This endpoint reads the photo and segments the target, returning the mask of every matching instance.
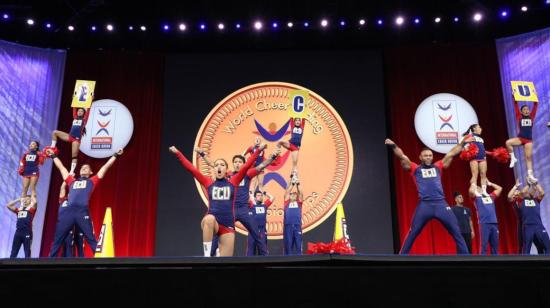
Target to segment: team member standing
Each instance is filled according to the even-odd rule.
[[[21,246],[24,248],[25,258],[31,258],[32,229],[32,223],[37,207],[37,202],[35,198],[30,196],[24,196],[26,197],[15,199],[7,204],[7,208],[14,213],[17,214],[16,230],[13,239],[12,248],[10,258],[16,258]],[[15,204],[20,201],[20,206],[16,208]]]
[[[401,249],[400,254],[408,254],[416,238],[420,233],[427,222],[433,219],[439,220],[451,235],[454,239],[457,246],[457,253],[462,254],[468,254],[468,248],[460,232],[456,218],[451,209],[446,202],[441,181],[441,177],[443,169],[448,168],[452,161],[453,157],[459,154],[464,144],[464,139],[447,153],[442,160],[433,163],[433,155],[432,151],[426,148],[421,151],[419,158],[421,162],[420,166],[412,162],[392,140],[386,139],[385,144],[391,148],[396,157],[400,160],[402,168],[406,171],[408,171],[415,181],[419,196],[419,202],[414,214],[410,229]]]
[[[31,189],[31,196],[36,199],[37,197],[36,187],[39,177],[39,167],[43,164],[44,160],[42,153],[39,148],[39,141],[31,141],[29,145],[28,151],[24,154],[20,161],[18,172],[22,176],[23,182],[23,189],[21,193],[21,198],[26,198],[29,188]]]
[[[511,202],[516,214],[517,222],[517,228],[518,248],[517,253],[520,254],[523,252],[523,221],[521,213],[521,209],[520,205],[517,201],[520,196],[521,198],[521,190],[519,189],[521,186],[519,179],[516,179],[516,183],[514,187],[510,190],[507,197],[509,202]],[[537,237],[534,237],[533,242],[539,254],[544,254],[544,247]]]
[[[472,124],[469,128],[463,135],[465,142],[465,148],[471,146],[471,144],[475,144],[477,146],[478,150],[477,156],[469,161],[471,172],[471,176],[470,185],[477,185],[477,179],[479,174],[482,191],[485,196],[488,196],[487,189],[487,167],[486,154],[484,145],[484,141],[481,137],[482,129],[479,124]]]
[[[237,174],[228,179],[227,176],[227,162],[223,159],[218,159],[214,161],[215,179],[204,176],[175,146],[171,146],[169,150],[176,155],[182,164],[206,190],[209,202],[207,214],[203,218],[201,222],[201,226],[203,233],[203,244],[204,256],[210,257],[212,248],[212,239],[215,234],[219,236],[219,240],[220,256],[232,256],[234,248],[235,231],[234,220],[235,222],[234,206],[237,188],[246,175],[247,171],[259,155],[259,151],[253,154],[249,161],[244,164]],[[261,150],[265,149],[265,145],[261,145]]]
[[[550,253],[550,239],[546,230],[542,222],[540,211],[540,205],[545,193],[542,187],[537,183],[530,185],[526,185],[521,191],[519,195],[515,195],[516,186],[513,187],[508,196],[513,195],[512,200],[518,203],[520,208],[523,228],[523,254],[529,254],[531,250],[531,246],[536,238],[544,247],[544,253],[546,254]],[[541,252],[539,249],[539,255]]]
[[[528,182],[534,183],[538,180],[534,177],[532,157],[533,147],[533,140],[532,131],[538,105],[538,101],[534,103],[532,112],[528,105],[523,105],[519,109],[518,103],[514,101],[514,109],[519,131],[517,137],[511,138],[506,141],[506,147],[510,155],[510,168],[513,168],[518,159],[514,156],[513,147],[516,146],[522,146],[524,147],[526,163],[528,171]]]
[[[457,219],[458,224],[460,232],[464,239],[470,253],[472,253],[472,241],[475,236],[474,227],[473,227],[471,211],[470,209],[464,206],[464,198],[460,192],[454,192],[453,194],[455,202],[455,205],[451,208]]]
[[[293,177],[287,187],[284,197],[284,215],[283,230],[284,252],[285,255],[298,255],[302,254],[302,214],[303,194],[300,188],[300,181],[295,177]],[[297,191],[293,191],[295,187]]]
[[[66,142],[71,143],[71,153],[72,157],[71,166],[69,174],[74,174],[75,169],[77,165],[78,155],[81,139],[86,132],[85,129],[89,114],[85,108],[73,108],[73,120],[71,128],[69,133],[63,132],[64,131],[54,130],[52,133],[52,139],[51,146],[52,148],[56,147],[57,140],[58,138]]]
[[[294,177],[297,173],[297,166],[298,162],[299,152],[304,131],[305,123],[305,119],[299,118],[291,118],[290,122],[291,126],[291,137],[289,141],[280,141],[278,144],[291,151],[292,161],[292,174]]]
[[[251,192],[250,199],[250,210],[255,221],[257,228],[257,233],[260,239],[263,243],[266,250],[265,256],[267,254],[267,232],[266,228],[267,220],[267,210],[272,204],[275,198],[271,195],[265,191],[264,192],[256,190],[253,196]],[[249,256],[260,255],[261,250],[254,239],[250,232],[247,238],[247,255]],[[264,196],[268,197],[264,201]]]
[[[96,175],[92,176],[93,172],[91,166],[87,164],[83,164],[80,169],[80,178],[74,178],[63,165],[60,159],[54,154],[52,150],[48,150],[48,154],[60,172],[62,177],[67,184],[69,188],[67,213],[61,217],[56,226],[53,244],[49,256],[53,257],[57,256],[60,248],[75,225],[81,230],[93,253],[95,253],[97,244],[88,207],[91,196],[94,190],[99,184],[101,180],[119,156],[123,154],[123,149],[119,149],[100,169]]]
[[[64,246],[61,255],[63,257],[74,257],[73,249],[75,245],[77,249],[77,256],[84,257],[83,248],[83,234],[78,227],[75,226],[71,229],[64,242]],[[66,195],[66,191],[67,183],[63,181],[60,188],[59,199],[59,203],[57,223],[59,223],[64,218],[63,216],[67,214],[68,203],[68,199]]]
[[[498,222],[496,214],[495,203],[496,198],[499,197],[502,191],[502,187],[494,183],[488,182],[488,185],[494,189],[489,196],[483,196],[480,188],[473,184],[470,187],[469,194],[476,207],[478,214],[478,219],[480,231],[480,254],[485,255],[487,252],[487,245],[490,244],[491,250],[491,254],[494,255],[498,254],[499,235]]]

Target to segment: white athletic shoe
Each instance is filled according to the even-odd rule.
[[[536,185],[538,183],[538,179],[536,178],[532,175],[528,175],[527,178],[527,182],[532,185]]]
[[[511,156],[510,161],[509,168],[513,168],[514,167],[516,162],[517,162],[517,159],[513,156]]]

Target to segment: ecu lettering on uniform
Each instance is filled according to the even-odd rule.
[[[491,197],[483,197],[481,198],[483,203],[484,204],[493,204],[493,201]]]
[[[25,218],[27,217],[27,213],[29,213],[25,210],[26,211],[19,211],[17,214],[18,218]]]
[[[536,205],[535,201],[533,200],[524,200],[525,202],[525,206],[528,207],[535,207]]]
[[[423,179],[424,178],[432,178],[437,177],[437,174],[435,168],[431,168],[427,169],[421,169]]]
[[[81,126],[82,124],[82,120],[80,119],[74,119],[72,125],[75,126]]]
[[[264,214],[265,212],[265,208],[263,207],[255,207],[256,214]]]
[[[526,120],[525,118],[521,120],[521,126],[532,126],[532,120],[528,118]]]
[[[76,181],[73,183],[73,187],[71,188],[76,189],[85,189],[87,184],[87,181],[86,180],[82,180],[80,181]]]
[[[295,200],[294,202],[290,202],[288,206],[288,208],[298,208],[298,204]]]
[[[35,161],[36,159],[36,155],[32,154],[28,154],[30,155],[26,155],[26,161]]]
[[[298,134],[302,134],[303,131],[301,127],[294,127],[293,129],[293,133]]]
[[[213,187],[212,194],[212,199],[215,200],[229,200],[230,198],[231,193],[230,191],[230,187],[224,186],[226,187]]]

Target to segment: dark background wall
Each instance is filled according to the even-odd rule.
[[[167,149],[171,145],[176,145],[187,157],[191,157],[195,138],[201,124],[208,113],[225,96],[242,87],[259,82],[278,81],[294,83],[313,90],[332,104],[347,125],[353,144],[355,161],[351,184],[343,201],[352,242],[359,253],[393,253],[393,240],[387,152],[383,144],[386,133],[386,119],[382,70],[382,53],[378,50],[365,50],[361,51],[291,52],[186,54],[170,55],[166,57],[159,193],[157,217],[156,256],[202,255],[200,221],[205,212],[205,207],[198,193],[192,177]],[[304,235],[304,249],[308,241],[332,241],[334,226],[334,213],[324,223]],[[241,256],[245,250],[245,237],[238,234],[234,253]],[[271,254],[282,254],[282,240],[273,240],[268,244]]]

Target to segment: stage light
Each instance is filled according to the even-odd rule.
[[[107,24],[106,27],[106,29],[110,32],[114,30],[114,28],[112,24]]]
[[[238,29],[242,28],[241,27],[240,23],[237,23],[235,27]]]
[[[526,6],[522,6],[521,9],[521,11],[526,12],[528,9],[528,7]]]
[[[402,16],[398,16],[395,21],[396,25],[400,26],[403,25],[404,21],[404,18]]]
[[[180,31],[185,31],[187,27],[186,26],[184,23],[180,23],[178,27]]]
[[[168,30],[169,32],[170,26],[168,24],[164,24],[162,27],[163,31],[167,32]]]
[[[142,25],[141,27],[140,25],[140,30],[142,31],[146,31],[147,30],[146,26]]]
[[[262,22],[258,21],[257,20],[254,24],[254,28],[258,31],[262,29],[263,25]]]
[[[52,26],[51,23],[46,23],[45,26],[47,29],[51,29]]]
[[[74,26],[70,25],[67,27],[68,30],[72,32],[73,31],[75,30]]]
[[[459,18],[458,17],[454,17],[454,19],[453,19],[455,23],[458,22],[459,22]]]
[[[420,23],[420,19],[419,18],[415,18],[414,21],[415,24],[419,24]]]
[[[26,23],[31,26],[34,25],[34,20],[32,19],[27,19]]]
[[[95,31],[94,32],[96,31],[96,26],[91,26],[91,31]]]
[[[292,28],[293,27],[293,23],[292,22],[288,22],[287,25],[288,28]]]
[[[326,19],[321,20],[321,23],[320,23],[323,28],[327,27],[328,25],[328,20]]]
[[[550,5],[550,0],[546,0],[545,3],[546,5]]]
[[[434,23],[440,23],[441,22],[441,18],[440,17],[436,17],[434,21],[436,22]]]
[[[199,27],[201,31],[202,31],[206,30],[206,26],[203,22]]]
[[[272,24],[272,28],[276,29],[277,27],[278,29],[278,23],[277,22],[273,22]]]
[[[6,13],[4,13],[2,17],[3,17],[4,21],[5,20],[9,19],[9,15]]]
[[[224,30],[225,27],[223,23],[219,23],[217,27],[218,27],[219,30]]]
[[[359,25],[361,25],[362,26],[366,24],[366,23],[365,19],[360,19],[359,21]]]
[[[502,12],[501,10],[500,16],[504,18],[508,16],[508,14],[509,14],[507,10],[503,10]]]
[[[483,16],[481,13],[475,13],[473,17],[473,20],[476,22],[480,22],[482,20]]]
[[[343,20],[340,21],[340,26],[344,27],[346,24],[347,23]]]
[[[377,22],[378,25],[383,25],[383,20],[382,19],[378,19]]]
[[[307,27],[305,28],[309,27],[309,22],[304,22],[304,27]]]
[[[133,26],[129,26],[128,29],[129,31],[133,31],[134,27]]]

